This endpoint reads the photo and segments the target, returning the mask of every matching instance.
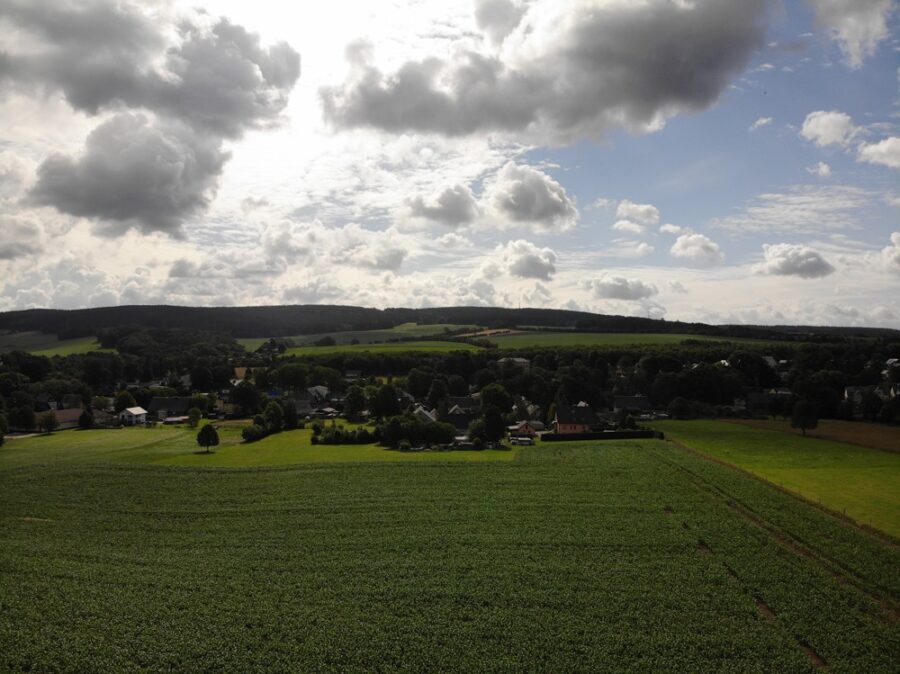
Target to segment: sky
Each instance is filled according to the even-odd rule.
[[[0,0],[0,311],[41,307],[66,309],[123,304],[235,305],[342,304],[378,307],[462,306],[544,307],[715,323],[864,325],[900,328],[900,8],[895,0],[385,0],[288,3],[271,0]]]

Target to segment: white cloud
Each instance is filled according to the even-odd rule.
[[[544,141],[561,144],[581,138],[602,138],[609,130],[622,128],[643,133],[659,130],[667,118],[682,112],[702,110],[713,104],[763,41],[769,3],[764,0],[694,0],[690,2],[618,2],[588,3],[542,0],[526,3],[524,16],[519,21],[507,3],[480,3],[480,21],[485,30],[496,29],[495,40],[505,34],[501,50],[484,50],[469,38],[441,48],[440,55],[426,55],[420,60],[410,60],[388,73],[373,64],[370,50],[354,50],[350,57],[351,71],[344,84],[320,89],[326,119],[337,128],[373,128],[393,133],[428,132],[454,136],[485,132],[512,133],[519,142]],[[484,18],[485,4],[506,7],[502,17]]]
[[[455,249],[461,249],[470,248],[474,245],[471,240],[461,235],[454,232],[450,232],[438,238],[436,242],[439,247],[450,250]]]
[[[870,144],[866,143],[861,144],[858,150],[858,160],[864,162],[883,165],[891,168],[900,169],[900,137],[893,136],[885,139],[877,143]]]
[[[523,278],[532,278],[544,280],[550,280],[556,272],[557,254],[551,249],[546,247],[541,248],[530,242],[523,240],[515,240],[496,248],[493,256],[483,267],[485,274],[488,278],[499,272],[505,272],[512,276]]]
[[[895,273],[900,274],[900,232],[893,232],[890,237],[891,245],[882,249],[881,254],[881,260],[883,265],[886,270]]]
[[[737,214],[715,220],[712,225],[739,233],[770,232],[820,234],[825,230],[857,229],[862,227],[864,215],[876,196],[868,190],[844,185],[794,185],[785,192],[765,193],[760,195]]]
[[[848,64],[853,68],[859,68],[866,57],[874,53],[879,43],[888,37],[888,16],[892,10],[892,0],[810,0],[815,10],[817,24],[828,32],[831,38],[838,42]]]
[[[659,293],[656,286],[644,282],[639,279],[620,276],[603,275],[601,277],[589,280],[584,283],[586,289],[590,291],[596,299],[613,299],[629,301],[635,301],[648,298]]]
[[[770,125],[773,121],[773,117],[760,117],[747,129],[751,132],[755,131],[765,126]]]
[[[783,243],[781,244],[763,244],[765,261],[754,267],[754,273],[768,275],[795,276],[807,279],[820,278],[830,275],[835,271],[834,267],[817,252],[806,246]]]
[[[412,216],[450,226],[455,226],[468,224],[475,220],[479,213],[479,208],[477,200],[469,187],[460,183],[444,190],[438,195],[427,201],[422,196],[417,196],[410,201],[409,208]]]
[[[686,228],[674,224],[668,223],[663,225],[659,228],[660,233],[672,235],[679,235],[687,232]]]
[[[838,145],[846,148],[850,143],[862,130],[854,124],[851,117],[845,113],[837,111],[820,111],[809,112],[803,123],[801,133],[803,137],[821,147],[832,145]]]
[[[45,234],[42,227],[39,223],[23,217],[0,214],[0,260],[12,260],[37,254],[45,248]]]
[[[626,199],[621,201],[618,206],[616,214],[619,219],[628,220],[647,226],[655,226],[659,221],[660,217],[659,210],[654,206],[650,204],[637,204]]]
[[[578,220],[578,211],[563,186],[546,173],[527,165],[518,165],[511,161],[506,163],[486,189],[485,200],[489,206],[492,215],[498,219],[501,226],[527,225],[539,230],[552,231],[561,231],[573,227]]]
[[[819,161],[815,166],[809,167],[806,169],[808,173],[821,177],[826,178],[832,176],[832,170],[829,164]]]
[[[647,226],[628,220],[617,220],[612,226],[612,228],[618,231],[640,235],[645,233],[647,230]]]
[[[718,245],[703,234],[682,234],[670,249],[670,255],[692,266],[708,267],[720,264],[724,261],[724,255]]]

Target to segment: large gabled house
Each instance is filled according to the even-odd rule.
[[[597,423],[597,418],[590,406],[586,405],[558,405],[556,411],[553,423],[555,428],[555,432],[559,434],[573,434],[590,432]]]

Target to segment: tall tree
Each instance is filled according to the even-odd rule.
[[[794,405],[791,416],[791,426],[794,428],[800,428],[804,437],[807,430],[811,430],[816,428],[818,424],[818,415],[815,403],[808,398],[800,398]]]
[[[206,424],[199,430],[197,437],[197,443],[201,446],[205,447],[207,453],[211,453],[210,447],[219,445],[220,440],[216,428],[211,424]]]

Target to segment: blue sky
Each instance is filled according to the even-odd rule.
[[[316,3],[209,1],[0,0],[0,309],[146,303],[201,304],[345,303],[371,306],[530,305],[714,322],[850,324],[900,327],[900,91],[900,11],[893,0],[571,0],[398,0]]]

